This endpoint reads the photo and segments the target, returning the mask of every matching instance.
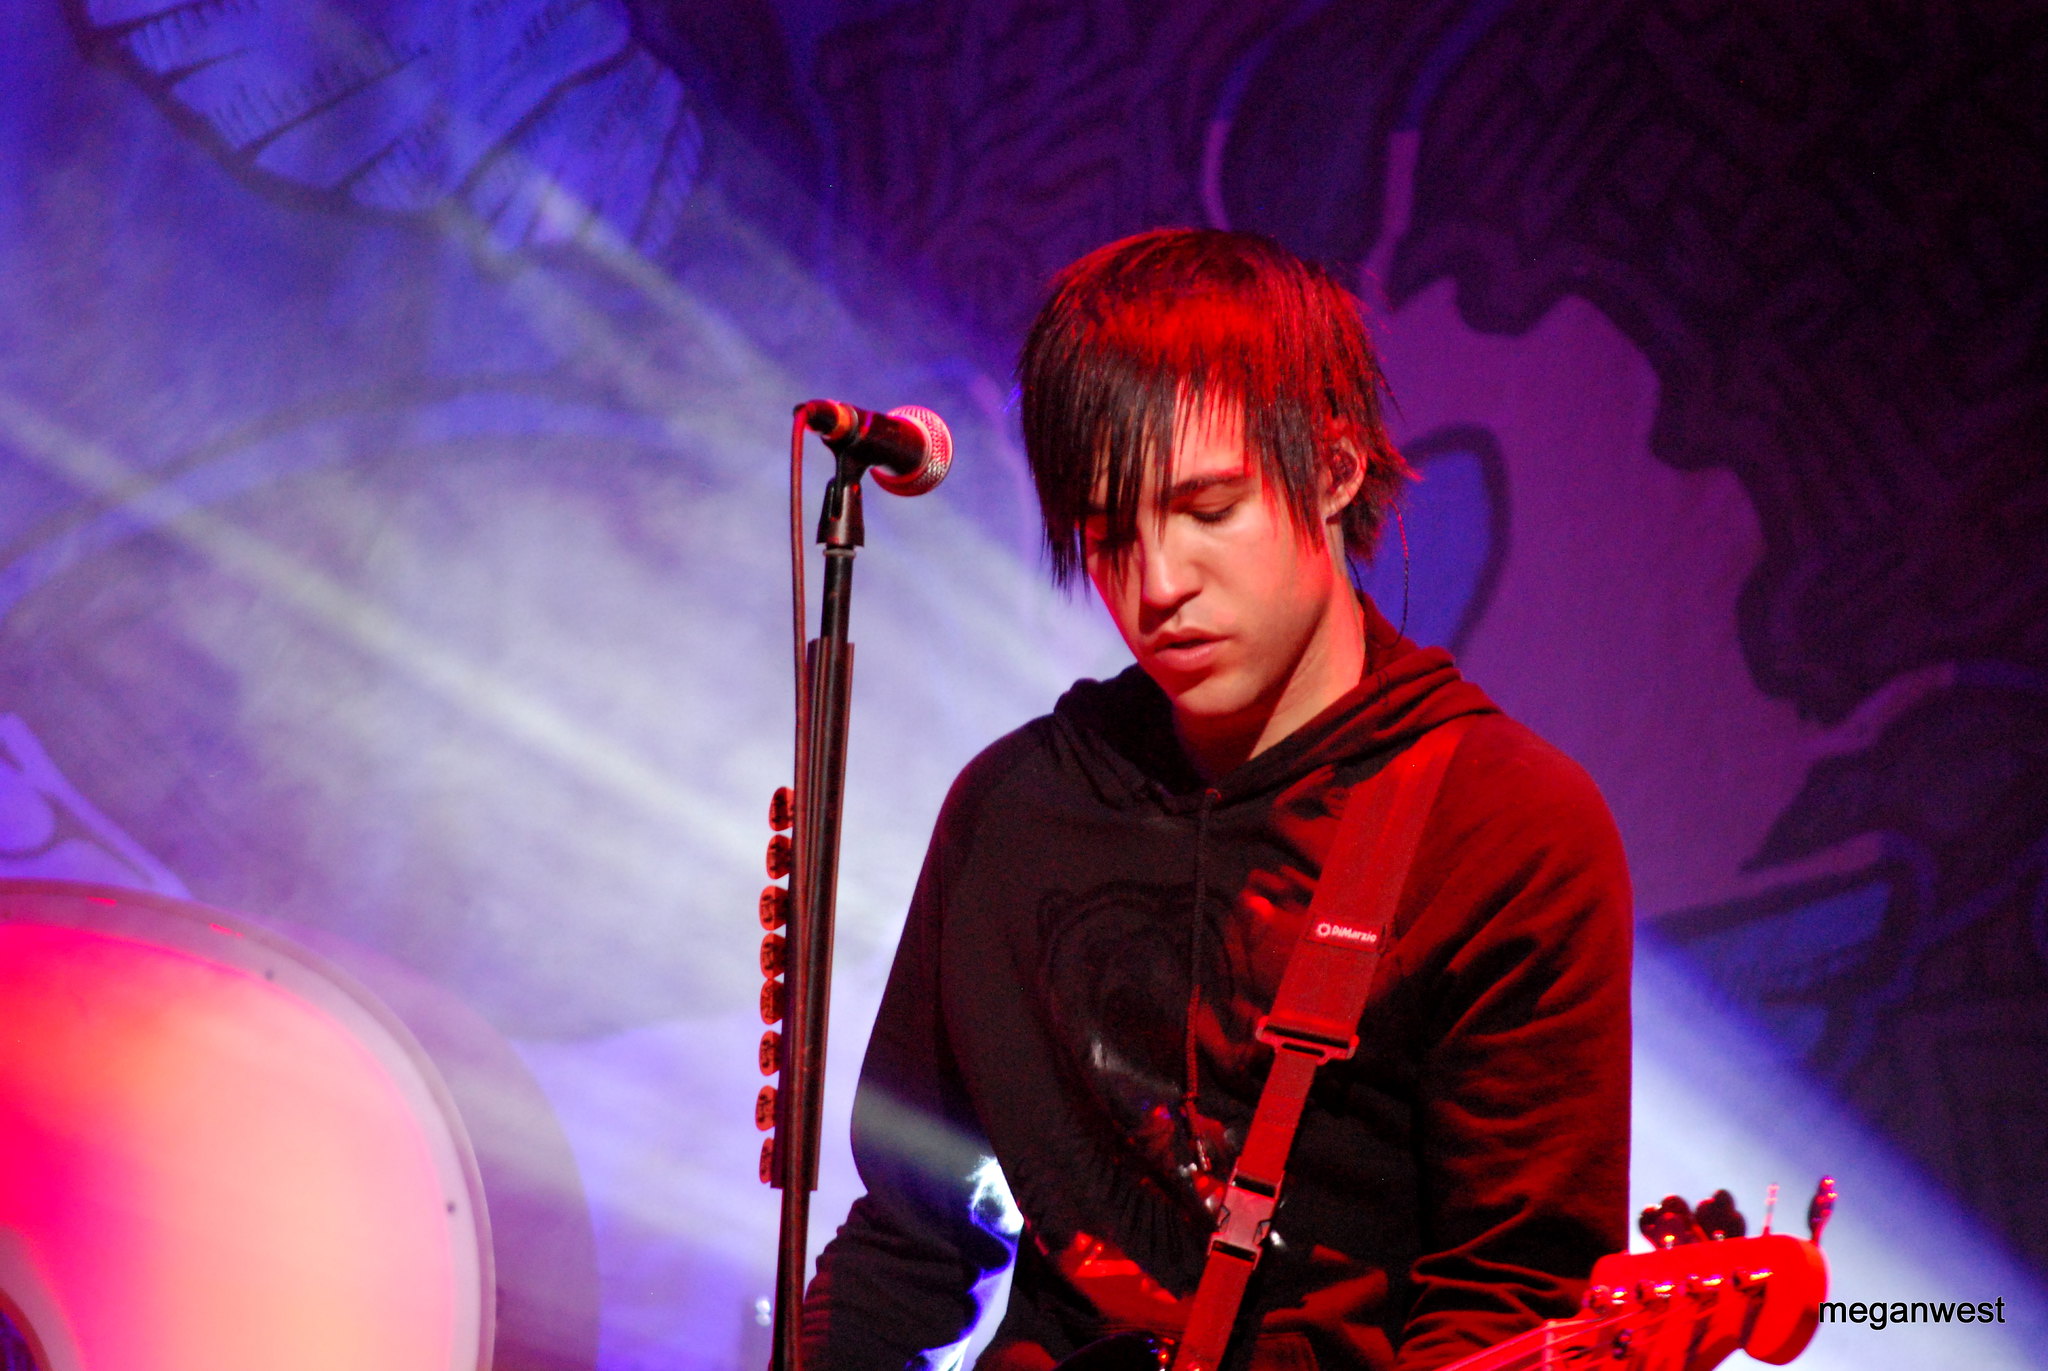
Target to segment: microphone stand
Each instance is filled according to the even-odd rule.
[[[770,1371],[801,1371],[800,1340],[811,1194],[817,1182],[825,1054],[853,651],[848,635],[854,557],[864,541],[861,480],[867,464],[848,454],[839,454],[835,476],[826,488],[817,533],[825,561],[820,635],[807,645],[807,682],[798,705],[797,777],[788,943],[786,1033],[776,1109],[775,1182],[781,1190],[781,1221]]]

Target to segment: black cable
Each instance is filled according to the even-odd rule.
[[[1410,600],[1410,562],[1409,547],[1405,532],[1405,524],[1399,507],[1396,503],[1393,507],[1403,556],[1403,590],[1401,619],[1397,631],[1397,637],[1405,636],[1405,631],[1409,616]]]
[[[793,791],[795,814],[802,816],[805,752],[810,706],[806,666],[807,653],[803,487],[804,438],[807,425],[806,406],[798,406],[794,414],[791,443],[790,500],[791,587],[793,642],[793,683],[795,710],[795,739]]]

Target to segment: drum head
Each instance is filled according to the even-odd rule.
[[[473,1371],[492,1364],[491,1243],[475,1158],[440,1076],[404,1026],[365,991],[306,951],[214,910],[128,891],[57,882],[0,882],[0,1306],[43,1371]]]

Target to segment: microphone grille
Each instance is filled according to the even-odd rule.
[[[913,496],[925,493],[940,483],[949,471],[953,453],[952,439],[945,422],[930,409],[916,405],[906,405],[887,411],[890,417],[915,425],[925,436],[925,458],[910,473],[899,475],[877,468],[873,473],[876,483],[889,492],[901,496]]]

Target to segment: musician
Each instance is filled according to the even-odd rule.
[[[1111,1329],[1181,1327],[1226,1183],[1272,1057],[1252,1028],[1271,1004],[1349,793],[1430,728],[1472,715],[1426,822],[1353,1058],[1320,1069],[1226,1369],[1436,1367],[1574,1308],[1593,1260],[1624,1245],[1628,1130],[1630,903],[1621,847],[1602,799],[1584,773],[1461,678],[1448,653],[1408,642],[1349,580],[1346,557],[1369,558],[1407,471],[1381,423],[1383,383],[1355,301],[1329,276],[1259,236],[1163,229],[1104,246],[1065,269],[1029,334],[1020,363],[1023,428],[1056,579],[1089,578],[1137,662],[1113,680],[1077,682],[1046,715],[997,741],[963,770],[940,815],[869,1046],[854,1113],[854,1152],[867,1191],[821,1256],[804,1314],[809,1371],[886,1371],[939,1362],[975,1321],[978,1289],[1014,1259],[1010,1305],[982,1367],[1039,1371]]]

